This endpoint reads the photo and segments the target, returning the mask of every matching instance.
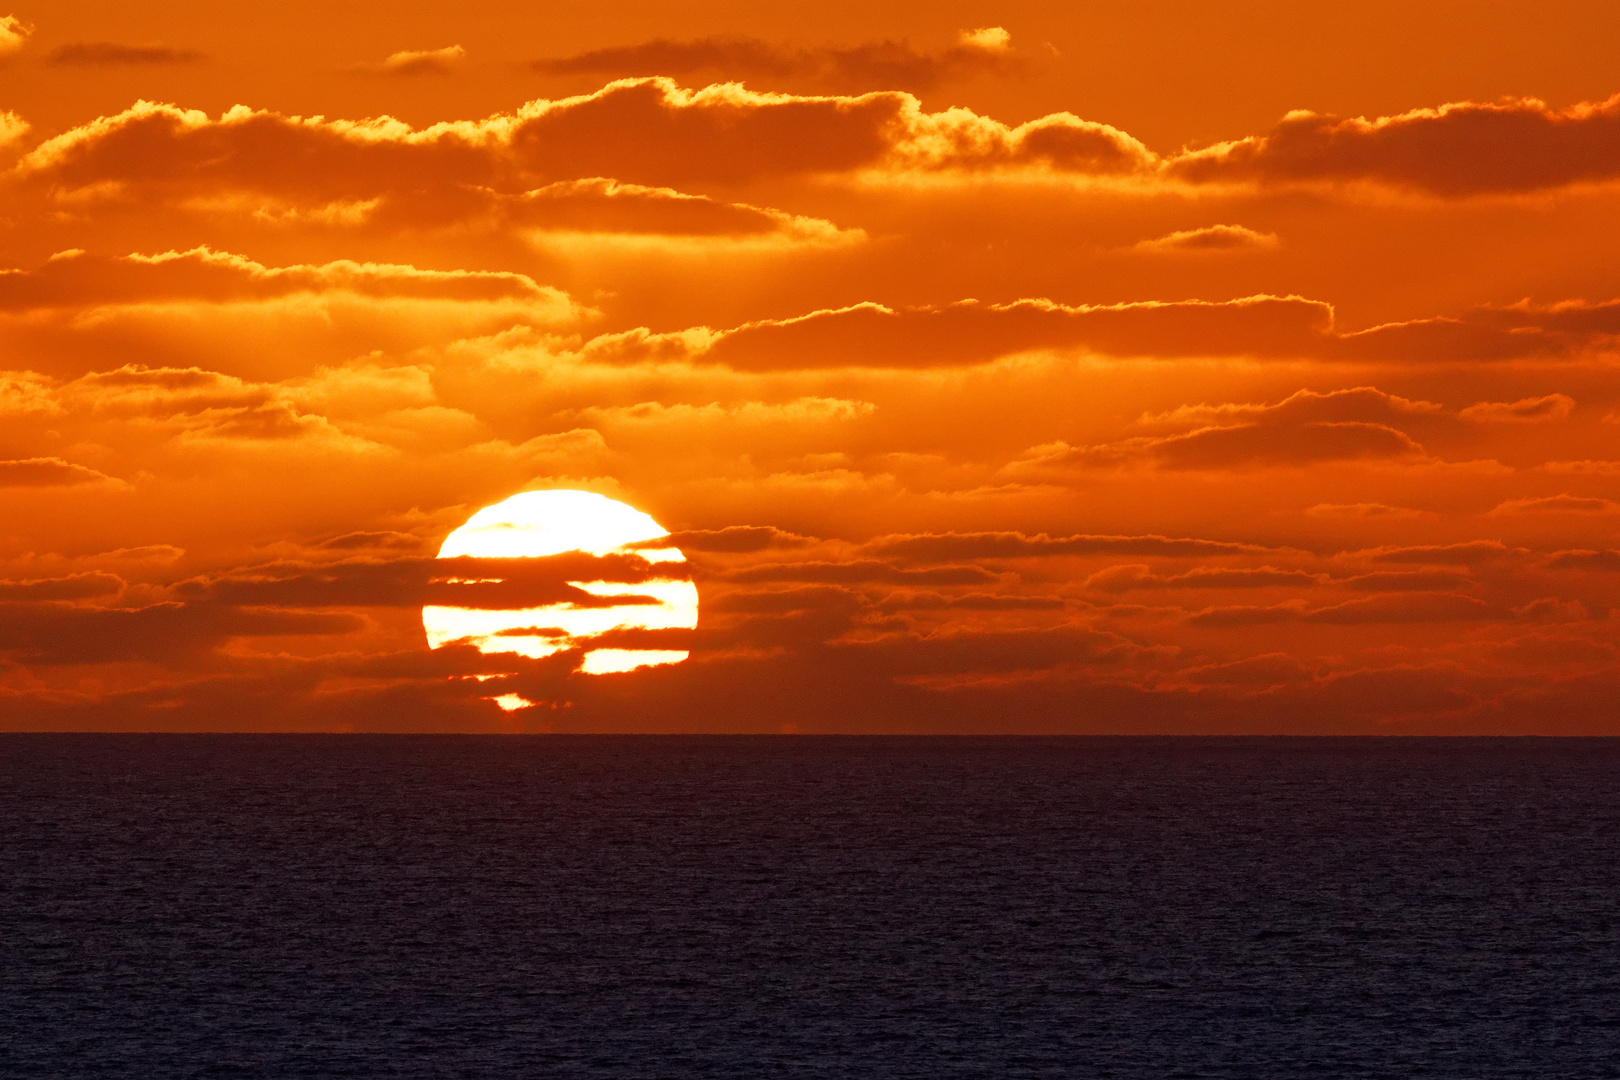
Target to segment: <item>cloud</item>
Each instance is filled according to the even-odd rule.
[[[1559,421],[1567,418],[1574,409],[1575,401],[1567,395],[1556,393],[1539,397],[1527,398],[1509,403],[1481,402],[1460,410],[1459,417],[1477,423],[1537,423]]]
[[[861,235],[858,230],[847,234],[828,221],[740,203],[729,203],[682,193],[669,188],[627,184],[603,178],[564,181],[509,196],[486,190],[481,196],[488,200],[490,216],[509,227],[592,235],[625,235],[691,237],[757,237],[780,236],[810,241],[836,241]]]
[[[123,661],[176,662],[193,659],[236,637],[335,635],[354,633],[366,624],[359,617],[344,613],[254,611],[218,606],[162,603],[139,608],[96,608],[46,602],[0,601],[0,651],[40,665],[107,663]]]
[[[1180,670],[1174,677],[1175,681],[1202,685],[1267,687],[1300,681],[1311,677],[1311,670],[1286,653],[1268,653],[1231,662],[1198,666]]]
[[[1252,606],[1211,607],[1189,616],[1187,622],[1193,626],[1230,628],[1290,622],[1329,625],[1411,624],[1501,619],[1505,613],[1476,598],[1461,594],[1420,592],[1372,596],[1310,610],[1298,601],[1266,607]]]
[[[206,57],[199,51],[160,44],[131,45],[108,42],[72,42],[56,47],[46,57],[45,62],[50,65],[92,67],[182,65],[200,62]]]
[[[844,367],[939,368],[980,364],[1029,351],[1078,348],[1114,356],[1219,355],[1247,352],[1269,355],[1301,348],[1322,337],[1332,320],[1329,306],[1295,297],[1257,296],[1229,302],[1184,301],[1069,306],[1040,298],[993,305],[969,300],[941,307],[894,309],[874,303],[818,311],[796,318],[757,321],[701,339],[691,357],[698,361],[724,364],[738,370],[795,370]]]
[[[196,368],[151,369],[133,364],[112,371],[89,373],[63,386],[57,396],[58,401],[94,415],[121,421],[157,421],[203,437],[272,440],[297,438],[312,435],[337,434],[324,417],[305,413],[283,389]]]
[[[1560,474],[1591,475],[1607,476],[1620,475],[1620,461],[1583,459],[1578,460],[1546,461],[1535,467],[1543,471]]]
[[[393,76],[440,76],[452,74],[465,58],[467,52],[459,45],[453,45],[439,49],[418,51],[399,51],[391,54],[379,64],[363,65],[355,70],[366,73]]]
[[[1461,594],[1438,592],[1421,592],[1410,594],[1377,595],[1301,613],[1300,622],[1345,625],[1380,623],[1417,623],[1488,620],[1502,617],[1503,612],[1474,597]]]
[[[724,593],[705,605],[705,611],[724,613],[772,614],[816,610],[831,610],[853,612],[869,607],[871,602],[861,592],[840,586],[810,584],[770,590],[735,590]]]
[[[271,197],[257,212],[261,219],[287,226],[304,225],[371,236],[390,235],[412,230],[485,233],[505,240],[514,234],[553,255],[575,256],[601,249],[606,241],[639,241],[630,251],[648,250],[648,240],[664,241],[663,250],[710,252],[727,243],[741,249],[803,245],[829,247],[863,242],[867,235],[859,228],[843,228],[823,218],[786,213],[772,208],[687,194],[668,188],[624,183],[603,177],[586,177],[524,190],[502,190],[488,186],[449,183],[380,192],[372,197],[299,208]]]
[[[883,598],[877,605],[882,611],[1040,611],[1061,610],[1068,605],[1063,597],[996,594],[976,592],[953,596],[948,596],[935,592],[893,593]]]
[[[75,251],[62,253],[33,270],[0,270],[0,311],[26,311],[47,308],[82,308],[118,304],[140,304],[193,299],[217,303],[271,300],[301,294],[343,293],[374,299],[445,300],[467,302],[532,304],[554,315],[570,311],[573,303],[559,290],[539,285],[526,275],[503,271],[421,270],[409,265],[336,261],[324,264],[269,267],[238,255],[201,247],[183,251],[170,251],[155,255],[101,256]]]
[[[1027,535],[1019,532],[977,532],[961,533],[894,535],[877,538],[866,545],[866,549],[876,554],[922,561],[996,559],[1067,556],[1110,555],[1167,556],[1230,555],[1262,553],[1272,549],[1253,545],[1193,538],[1175,538],[1156,535],[1133,536],[1081,535],[1054,538],[1044,534]]]
[[[1124,638],[1077,623],[1054,627],[1005,630],[952,630],[931,634],[897,633],[866,640],[834,643],[833,654],[847,657],[847,662],[874,667],[891,679],[921,676],[959,676],[979,673],[1028,671],[1107,658],[1111,654],[1134,650]]]
[[[190,201],[173,192],[181,204],[210,213],[251,211],[259,223],[389,236],[403,230],[482,231],[504,237],[514,232],[533,242],[546,242],[549,250],[568,253],[570,243],[583,238],[625,237],[769,243],[836,245],[861,241],[866,237],[861,229],[843,229],[827,220],[754,205],[683,193],[671,188],[629,184],[602,177],[585,177],[523,190],[506,190],[484,183],[443,181],[414,187],[397,186],[322,202],[323,195],[280,189],[249,205],[238,195],[203,196]],[[102,193],[117,206],[116,194]]]
[[[14,16],[0,16],[0,59],[13,55],[21,50],[34,29]]]
[[[370,199],[393,192],[473,186],[514,193],[562,180],[611,177],[623,183],[676,187],[699,182],[739,183],[775,177],[876,173],[885,175],[1023,173],[1118,177],[1148,170],[1157,159],[1137,141],[1111,127],[1059,112],[1012,127],[962,108],[927,114],[911,94],[890,91],[851,96],[806,96],[755,93],[733,83],[686,91],[667,78],[618,81],[590,95],[528,103],[516,112],[416,129],[390,117],[358,122],[295,117],[237,106],[219,116],[146,101],[48,140],[26,155],[16,168],[19,178],[64,192],[113,190],[173,199],[239,193],[306,205]]]
[[[812,539],[767,526],[729,526],[716,530],[684,530],[673,532],[671,536],[644,543],[645,547],[674,546],[685,552],[751,553],[765,550],[802,547],[814,543]]]
[[[391,531],[364,531],[347,533],[319,542],[317,548],[342,551],[361,550],[395,550],[414,551],[423,547],[425,542],[421,536]]]
[[[504,117],[481,123],[441,123],[419,131],[389,118],[360,122],[308,119],[237,106],[214,119],[200,112],[142,100],[122,112],[74,128],[41,144],[18,162],[19,177],[64,190],[139,192],[144,199],[167,196],[185,198],[240,192],[277,196],[299,202],[367,199],[392,190],[411,190],[432,184],[489,184],[501,170],[500,148],[516,118]]]
[[[1306,508],[1302,513],[1311,517],[1329,519],[1365,519],[1369,520],[1386,519],[1408,519],[1426,516],[1427,512],[1419,510],[1376,503],[1361,503],[1345,504],[1319,503]]]
[[[919,91],[980,76],[1012,74],[1023,69],[1012,49],[1010,35],[999,26],[961,32],[955,45],[939,50],[916,50],[908,42],[883,41],[844,47],[795,48],[748,37],[709,37],[684,41],[662,39],[531,62],[531,69],[548,75],[588,75],[614,79],[651,76],[698,77],[711,81],[802,82],[839,91],[894,89]]]
[[[1168,469],[1215,469],[1266,466],[1306,466],[1330,461],[1424,457],[1423,447],[1392,424],[1408,422],[1434,413],[1436,407],[1387,394],[1369,386],[1325,393],[1303,390],[1278,403],[1187,407],[1164,416],[1143,418],[1146,423],[1184,423],[1214,420],[1186,432],[1164,436],[1143,436],[1091,447],[1071,447],[1062,442],[1034,448],[1008,469],[1024,473],[1075,467],[1098,467],[1144,461]]]
[[[1522,498],[1502,502],[1489,512],[1491,516],[1513,516],[1539,514],[1607,514],[1620,512],[1620,503],[1606,498],[1577,496],[1565,493],[1551,496]]]
[[[38,457],[18,460],[0,460],[0,488],[16,488],[59,487],[90,483],[112,481],[105,474],[81,465],[70,463],[56,457]]]
[[[643,329],[606,336],[588,344],[582,355],[601,362],[626,363],[676,358],[751,372],[845,369],[940,369],[981,365],[1027,353],[1080,353],[1122,358],[1194,358],[1315,359],[1383,363],[1556,359],[1616,351],[1620,311],[1614,304],[1476,309],[1459,318],[1440,317],[1385,324],[1354,332],[1337,331],[1331,305],[1302,297],[1261,294],[1227,301],[1141,301],[1102,305],[1070,305],[1039,297],[997,304],[966,300],[944,305],[895,308],[869,301],[786,318],[759,319],[722,331],[703,326],[659,335]]]
[[[997,580],[997,575],[980,567],[962,565],[933,567],[921,569],[905,569],[874,560],[856,560],[848,562],[809,561],[805,562],[764,564],[733,571],[727,575],[727,580],[746,583],[765,582],[806,582],[848,584],[862,584],[866,583],[927,585],[982,584]]]
[[[1269,566],[1243,568],[1198,567],[1180,574],[1168,575],[1155,574],[1147,565],[1124,565],[1110,567],[1091,575],[1084,582],[1085,587],[1108,592],[1120,592],[1151,589],[1247,589],[1280,587],[1307,588],[1321,585],[1324,580],[1322,576],[1299,570],[1284,570]]]
[[[345,559],[335,563],[312,564],[290,561],[186,580],[174,586],[174,594],[184,599],[237,606],[283,608],[382,607],[418,608],[427,604],[478,609],[519,609],[562,603],[581,609],[659,601],[628,594],[596,595],[572,583],[581,581],[638,584],[650,581],[687,580],[690,575],[685,564],[655,564],[629,554],[597,556],[576,552],[544,557],[504,559],[457,558]]]
[[[697,658],[788,650],[802,653],[845,634],[860,624],[871,608],[869,599],[854,590],[815,585],[792,589],[728,594],[705,606],[704,622],[700,624],[695,645]]]
[[[1423,448],[1406,434],[1387,425],[1357,421],[1309,421],[1292,427],[1253,425],[1206,428],[1178,436],[1135,440],[1110,446],[1082,449],[1067,458],[1101,464],[1139,458],[1170,469],[1209,469],[1263,466],[1304,466],[1331,461],[1388,458],[1412,458],[1424,456]],[[1044,463],[1058,464],[1059,458]]]
[[[524,273],[490,270],[427,270],[403,264],[342,260],[277,267],[204,246],[187,250],[113,257],[70,250],[28,269],[0,270],[0,347],[17,367],[34,369],[25,379],[0,375],[0,414],[50,396],[47,386],[34,381],[50,375],[68,377],[115,365],[229,370],[252,378],[287,379],[321,368],[354,368],[356,358],[409,355],[410,351],[506,331],[544,333],[576,328],[599,316],[556,288],[540,285]]]
[[[0,110],[0,149],[19,141],[30,129],[29,123],[15,112]]]
[[[1457,317],[1443,316],[1382,324],[1364,330],[1335,334],[1320,354],[1325,358],[1390,362],[1497,361],[1538,358],[1557,359],[1592,353],[1613,353],[1620,328],[1620,305],[1613,301],[1598,303],[1570,301],[1549,305],[1516,304],[1510,307],[1477,307]]]
[[[1396,591],[1452,591],[1475,584],[1468,574],[1456,571],[1431,570],[1427,571],[1378,571],[1356,575],[1332,582],[1336,586],[1361,591],[1391,592]]]
[[[1133,250],[1150,253],[1195,253],[1274,250],[1280,245],[1275,233],[1264,233],[1239,225],[1219,225],[1173,232],[1165,236],[1140,242],[1133,246]]]
[[[531,174],[556,177],[604,175],[639,183],[740,182],[771,177],[868,171],[891,174],[1036,170],[1098,176],[1128,175],[1146,169],[1155,158],[1137,141],[1114,128],[1065,113],[1053,114],[1012,127],[962,108],[926,114],[914,96],[899,91],[823,97],[754,93],[731,83],[684,91],[669,79],[622,80],[588,96],[527,105],[509,140],[515,159]],[[603,129],[621,132],[621,138],[602,139]]]
[[[125,580],[114,574],[96,571],[70,575],[66,577],[17,581],[0,580],[0,601],[47,601],[80,600],[120,593],[125,587]]]
[[[1441,545],[1393,546],[1375,548],[1359,553],[1373,563],[1385,563],[1435,565],[1464,565],[1471,566],[1505,559],[1522,552],[1510,549],[1500,541],[1477,540]]]
[[[276,267],[206,247],[148,255],[103,256],[70,249],[30,269],[0,270],[0,337],[22,364],[53,374],[72,375],[106,365],[109,356],[153,367],[185,366],[222,367],[263,376],[284,376],[374,353],[399,352],[514,328],[576,326],[596,315],[556,288],[540,285],[523,273],[475,270],[425,270],[408,265],[347,260]],[[15,395],[0,381],[0,410]]]
[[[471,414],[438,403],[429,369],[417,366],[386,367],[359,362],[281,381],[261,381],[195,367],[152,367],[133,363],[108,371],[94,371],[66,381],[39,379],[22,384],[29,393],[1,410],[49,435],[47,424],[64,425],[96,443],[109,445],[146,467],[163,465],[144,456],[167,443],[195,461],[194,450],[219,451],[226,439],[239,451],[254,442],[275,441],[288,451],[294,438],[315,457],[334,452],[352,461],[365,456],[378,465],[410,454],[412,485],[445,470],[507,477],[502,483],[520,483],[564,463],[586,464],[607,452],[601,436],[595,430],[576,428],[539,435],[519,443],[492,437],[487,427]],[[351,530],[360,540],[399,539],[397,531]]]
[[[1330,183],[1373,182],[1447,198],[1486,194],[1516,194],[1620,177],[1620,94],[1606,100],[1557,110],[1534,98],[1512,98],[1494,103],[1461,102],[1374,119],[1346,118],[1303,111],[1291,112],[1268,133],[1185,153],[1166,164],[1168,175],[1191,182]]]
[[[1442,414],[1443,407],[1435,403],[1388,394],[1370,385],[1325,392],[1302,390],[1277,403],[1238,402],[1186,405],[1162,413],[1144,413],[1137,421],[1140,426],[1193,428],[1303,421],[1403,424]]]
[[[1133,183],[1151,190],[1173,183],[1374,182],[1446,196],[1528,191],[1620,176],[1620,97],[1556,112],[1530,99],[1492,104],[1461,103],[1371,121],[1292,113],[1271,133],[1163,159],[1126,132],[1064,111],[1012,126],[962,107],[927,113],[913,93],[892,89],[840,94],[763,93],[730,81],[689,90],[662,75],[619,79],[589,94],[530,102],[511,112],[417,129],[392,118],[352,121],[296,117],[238,106],[219,116],[146,101],[48,140],[24,158],[18,174],[65,196],[93,192],[195,199],[247,194],[293,206],[338,208],[399,192],[448,199],[460,188],[485,188],[509,196],[562,181],[609,177],[624,183],[656,187],[749,183],[773,178],[825,176],[900,181],[1001,176],[1054,181]],[[607,50],[546,63],[651,69],[650,64],[725,62],[770,65],[776,55],[758,42],[708,40]],[[1151,251],[1248,250],[1274,246],[1277,238],[1240,225],[1220,224],[1173,233],[1142,245]],[[402,74],[445,72],[461,53],[455,48],[397,54],[369,70]],[[1008,51],[986,30],[957,45],[948,55],[1001,64]]]
[[[1579,570],[1620,571],[1620,550],[1573,550],[1554,552],[1548,559],[1545,565],[1554,569]]]
[[[176,563],[187,554],[183,548],[166,544],[153,544],[136,547],[121,548],[102,552],[89,557],[93,562],[115,565],[128,568],[142,568],[149,569],[154,566],[168,566]]]

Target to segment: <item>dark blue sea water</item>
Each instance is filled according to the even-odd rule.
[[[0,1075],[11,1077],[1595,1077],[1620,1074],[1620,742],[1571,740],[1342,740],[191,736],[1,736],[0,741]]]

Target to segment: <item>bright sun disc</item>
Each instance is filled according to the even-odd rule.
[[[584,607],[565,602],[523,608],[499,609],[428,605],[422,609],[424,627],[431,649],[466,640],[485,653],[514,653],[538,659],[610,631],[624,629],[691,629],[698,623],[698,595],[694,583],[678,574],[642,582],[570,581],[566,583],[598,597],[633,596],[638,602]],[[685,557],[676,547],[629,547],[670,535],[653,518],[622,503],[593,493],[569,490],[523,492],[480,511],[445,539],[438,557],[533,558],[579,552],[598,556],[624,552],[636,554],[651,562],[685,565]],[[586,651],[580,670],[594,675],[686,660],[686,650],[602,648]]]

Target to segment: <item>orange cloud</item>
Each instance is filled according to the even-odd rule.
[[[750,526],[737,525],[715,530],[683,530],[673,533],[667,538],[647,542],[646,547],[654,544],[674,546],[685,552],[723,552],[736,554],[762,551],[773,548],[797,548],[810,544],[812,540],[769,526]]]
[[[129,66],[156,66],[190,64],[199,62],[206,57],[199,51],[160,44],[131,45],[108,42],[72,42],[57,47],[47,55],[45,63],[59,66],[104,67]]]
[[[894,310],[871,302],[784,320],[764,320],[721,333],[697,357],[741,369],[786,369],[844,366],[923,368],[975,364],[1039,349],[1080,348],[1111,355],[1227,355],[1253,352],[1268,355],[1308,346],[1323,337],[1332,319],[1329,306],[1295,297],[1262,296],[1221,303],[1197,301],[1068,306],[1044,299],[992,305],[966,301],[948,306]]]
[[[42,601],[83,600],[121,592],[127,583],[117,575],[104,572],[86,572],[58,578],[17,581],[0,580],[0,601]]]
[[[1204,665],[1185,669],[1176,673],[1176,681],[1202,685],[1268,687],[1298,682],[1310,676],[1311,670],[1285,653],[1269,653],[1228,663]]]
[[[924,569],[906,569],[873,560],[858,560],[849,562],[801,562],[758,565],[733,572],[728,579],[739,582],[792,582],[912,584],[919,585],[980,584],[996,581],[996,575],[980,567],[967,565],[933,567]]]
[[[1111,567],[1093,574],[1084,581],[1085,587],[1107,592],[1121,592],[1158,589],[1254,589],[1280,587],[1308,588],[1322,583],[1322,576],[1298,570],[1285,570],[1270,566],[1254,568],[1224,568],[1198,567],[1180,574],[1156,575],[1148,565],[1133,564]]]
[[[590,75],[613,79],[654,76],[701,77],[715,81],[804,82],[843,92],[876,89],[928,90],[945,83],[986,75],[1003,75],[1017,72],[1023,67],[1012,51],[1010,36],[1000,27],[963,31],[954,45],[940,50],[915,50],[909,43],[888,40],[846,47],[795,48],[748,37],[710,37],[685,41],[663,39],[531,62],[532,70],[552,75]]]
[[[1177,231],[1158,238],[1139,242],[1132,250],[1153,253],[1251,251],[1272,250],[1279,246],[1278,237],[1273,233],[1264,233],[1239,225],[1214,225],[1194,229]]]
[[[95,470],[54,457],[43,457],[18,460],[0,461],[0,487],[57,487],[106,481],[111,478]]]
[[[1504,613],[1476,597],[1449,593],[1382,594],[1310,610],[1298,602],[1267,606],[1233,606],[1209,608],[1190,616],[1188,622],[1194,626],[1231,628],[1290,622],[1345,626],[1379,624],[1417,624],[1500,619]]]
[[[660,603],[655,599],[632,594],[596,595],[568,583],[570,579],[635,584],[654,580],[687,579],[686,568],[656,565],[631,555],[597,556],[571,554],[531,559],[352,558],[316,564],[290,560],[179,582],[172,593],[187,601],[274,608],[392,607],[415,608],[430,604],[480,609],[525,608],[562,603],[577,609]]]
[[[829,221],[741,203],[731,203],[682,193],[670,188],[625,184],[601,177],[555,183],[515,194],[463,189],[454,215],[462,224],[486,215],[492,228],[527,229],[568,234],[778,240],[803,243],[840,243],[864,237],[860,230],[842,230]],[[396,198],[378,215],[400,221],[411,214],[411,203]],[[469,204],[482,200],[486,206],[480,210]]]
[[[1348,334],[1335,329],[1331,305],[1297,296],[1256,295],[1230,301],[1142,301],[1105,305],[1069,305],[1042,298],[992,304],[969,300],[942,306],[893,308],[870,301],[783,319],[766,319],[719,331],[706,328],[656,336],[640,330],[590,342],[583,355],[609,363],[679,357],[751,371],[860,367],[899,369],[965,367],[1036,351],[1074,351],[1120,357],[1248,357],[1260,359],[1320,358],[1385,363],[1569,358],[1614,353],[1617,331],[1613,304],[1477,310],[1462,318],[1442,317],[1386,324]]]
[[[1054,455],[1041,454],[1035,459],[1044,465],[1059,465],[1070,461],[1103,464],[1139,456],[1168,468],[1226,468],[1273,464],[1300,466],[1328,461],[1375,458],[1422,457],[1424,448],[1404,433],[1383,424],[1353,421],[1310,421],[1294,427],[1250,425],[1206,428],[1182,435],[1142,440]]]
[[[335,365],[391,342],[407,348],[496,331],[513,325],[567,327],[592,317],[566,294],[522,274],[502,271],[424,270],[406,264],[341,261],[273,267],[236,255],[202,247],[184,251],[112,257],[67,250],[29,270],[0,271],[0,334],[16,364],[57,375],[74,376],[99,367],[132,363],[152,367],[229,365],[251,377],[277,377],[323,364]],[[20,393],[23,384],[12,384],[10,394]]]
[[[1153,535],[1135,536],[1082,535],[1054,538],[1044,534],[1028,535],[1016,532],[982,532],[954,534],[898,535],[875,539],[867,546],[875,553],[913,559],[1000,559],[1104,554],[1115,555],[1154,555],[1171,556],[1262,553],[1270,549],[1253,545],[1194,538],[1178,538]]]
[[[274,388],[248,383],[241,379],[199,369],[151,369],[132,365],[109,372],[87,374],[64,387],[59,398],[89,408],[94,414],[122,419],[167,422],[179,429],[209,438],[288,439],[332,431],[323,417],[302,414],[295,403]]]
[[[1620,571],[1620,550],[1604,550],[1600,551],[1582,550],[1554,552],[1549,558],[1547,565],[1556,569],[1573,569],[1611,571]]]
[[[1377,503],[1332,504],[1327,502],[1306,507],[1304,513],[1311,516],[1324,518],[1377,519],[1385,518],[1394,519],[1406,519],[1423,516],[1423,511]]]
[[[0,148],[8,146],[22,138],[31,127],[24,119],[13,112],[0,110]]]
[[[1098,466],[1144,461],[1172,469],[1236,468],[1269,465],[1305,466],[1321,462],[1376,458],[1423,458],[1424,448],[1394,425],[1432,414],[1436,408],[1365,387],[1322,394],[1305,389],[1274,405],[1233,405],[1183,410],[1170,416],[1185,420],[1213,420],[1184,433],[1155,437],[1138,437],[1111,444],[1076,448],[1060,443],[1034,448],[1015,467],[1021,470]]]
[[[1566,419],[1574,409],[1575,403],[1569,396],[1559,393],[1539,397],[1522,399],[1512,403],[1482,402],[1463,409],[1458,413],[1463,419],[1481,423],[1536,423],[1557,421]]]
[[[1059,610],[1069,606],[1065,598],[1054,596],[1030,596],[983,593],[976,592],[955,596],[947,596],[936,592],[916,591],[907,593],[892,593],[882,599],[877,606],[882,611],[1044,611]]]
[[[926,114],[915,97],[901,92],[875,92],[853,97],[815,97],[757,93],[729,84],[684,91],[669,79],[655,78],[616,82],[592,95],[527,105],[511,134],[512,154],[530,173],[551,177],[606,175],[640,183],[739,182],[775,176],[842,173],[867,170],[891,173],[1041,169],[1089,175],[1126,175],[1147,167],[1153,158],[1140,143],[1112,127],[1057,113],[1013,127],[962,109]],[[603,129],[619,133],[619,139],[601,139]]]
[[[142,101],[121,113],[93,121],[41,143],[18,163],[17,174],[23,180],[69,191],[140,192],[143,197],[190,197],[220,191],[242,191],[326,202],[433,184],[489,184],[499,172],[498,147],[514,119],[500,117],[485,123],[441,124],[419,131],[387,118],[359,123],[298,118],[237,106],[213,120],[203,112]]]
[[[1140,143],[1110,126],[1056,113],[1012,127],[962,108],[927,114],[913,95],[890,91],[853,96],[803,96],[758,93],[730,84],[685,91],[667,78],[617,81],[591,95],[529,103],[516,112],[479,121],[440,123],[419,131],[390,118],[358,122],[292,117],[238,106],[214,119],[201,112],[145,102],[45,141],[22,160],[17,173],[28,181],[67,190],[135,190],[193,196],[207,191],[241,191],[305,202],[361,199],[425,186],[470,185],[522,191],[538,183],[606,176],[638,185],[673,186],[702,181],[733,183],[772,177],[873,171],[893,174],[1027,170],[1102,176],[1130,175],[1151,166],[1154,158]]]
[[[1437,565],[1476,565],[1512,557],[1518,553],[1497,540],[1475,540],[1450,544],[1436,545],[1396,546],[1373,549],[1365,553],[1371,562]]]
[[[1516,499],[1503,502],[1489,512],[1493,515],[1562,514],[1607,514],[1620,512],[1620,503],[1604,498],[1575,496],[1567,493],[1550,496]]]
[[[187,663],[235,638],[298,635],[339,635],[354,632],[364,625],[358,617],[343,613],[257,611],[167,603],[137,608],[94,608],[54,602],[0,601],[0,651],[10,652],[34,664],[53,665],[134,661]]]
[[[118,257],[90,255],[78,250],[61,253],[32,271],[0,270],[0,311],[25,311],[47,308],[134,304],[193,299],[218,303],[265,300],[305,293],[348,293],[363,297],[523,302],[558,311],[572,305],[557,289],[540,286],[524,274],[488,271],[431,271],[405,265],[343,262],[271,268],[240,256],[200,247],[188,251]]]
[[[1620,96],[1556,111],[1533,97],[1491,103],[1461,102],[1374,119],[1349,119],[1303,111],[1291,112],[1269,133],[1186,153],[1167,164],[1171,176],[1197,183],[1258,181],[1263,183],[1371,181],[1444,197],[1527,192],[1620,177]]]
[[[0,16],[0,59],[14,54],[22,49],[33,28],[13,15]]]
[[[379,64],[363,66],[357,70],[369,73],[393,76],[447,75],[452,73],[465,57],[466,52],[459,44],[434,50],[412,51],[399,51],[391,54]]]
[[[1360,591],[1443,591],[1454,590],[1474,584],[1473,579],[1465,572],[1446,570],[1426,570],[1422,571],[1377,571],[1360,574],[1335,582],[1339,586]]]

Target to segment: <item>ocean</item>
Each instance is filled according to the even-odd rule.
[[[0,1076],[17,1077],[1021,1078],[1026,1077],[1620,1077],[1620,741],[1511,739],[0,735]]]

